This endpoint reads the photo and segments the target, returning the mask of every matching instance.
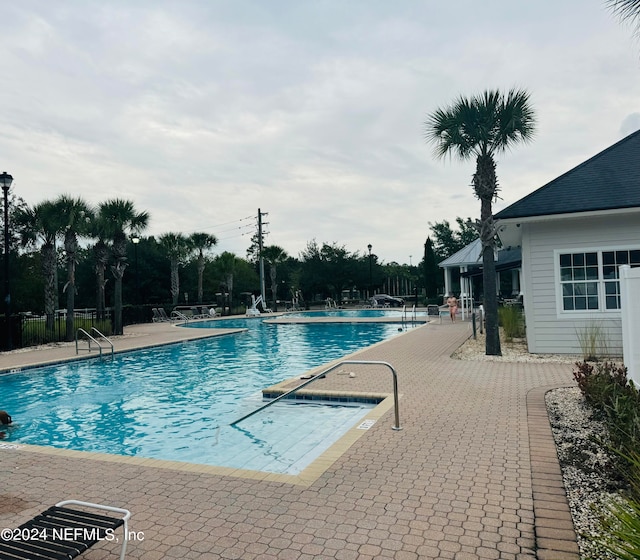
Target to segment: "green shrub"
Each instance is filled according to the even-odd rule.
[[[623,457],[628,469],[626,473],[629,487],[625,493],[605,505],[604,513],[601,519],[604,532],[597,540],[607,549],[623,560],[636,560],[640,558],[640,452],[633,451]]]
[[[596,410],[601,412],[610,436],[610,448],[618,458],[616,469],[627,485],[626,491],[616,499],[605,505],[603,518],[601,518],[603,533],[596,537],[597,541],[623,560],[640,559],[640,393],[633,382],[628,379],[626,367],[610,362],[599,363],[594,365],[585,361],[576,363],[577,369],[572,373],[585,398]]]
[[[574,377],[586,400],[596,409],[602,413],[606,422],[614,448],[626,454],[628,450],[637,447],[640,452],[640,393],[633,382],[628,380],[626,367],[610,362],[604,362],[593,365],[585,361],[576,363],[577,368],[573,373]]]
[[[587,361],[598,361],[599,356],[608,354],[608,344],[607,333],[604,327],[600,324],[596,322],[591,322],[581,328],[576,328],[576,336],[581,349],[583,359]]]
[[[515,338],[520,338],[524,337],[525,332],[524,315],[523,310],[516,306],[504,306],[499,308],[499,322],[503,329],[506,341],[511,341]]]

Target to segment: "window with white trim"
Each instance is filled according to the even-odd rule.
[[[605,301],[605,309],[620,309],[620,294],[619,271],[619,266],[627,264],[632,267],[636,267],[640,266],[640,250],[621,250],[617,251],[602,251],[603,272]]]
[[[568,312],[595,311],[614,311],[620,309],[620,299],[619,266],[625,264],[635,267],[640,267],[640,249],[624,250],[606,250],[575,252],[559,252],[559,275],[562,301],[561,309]]]

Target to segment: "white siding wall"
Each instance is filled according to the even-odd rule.
[[[527,332],[529,351],[535,353],[560,353],[581,354],[581,349],[577,333],[592,325],[597,325],[606,332],[607,353],[618,356],[623,355],[620,312],[585,312],[579,315],[560,312],[561,306],[556,300],[559,292],[557,288],[558,272],[556,260],[557,250],[590,250],[634,248],[640,247],[640,223],[638,216],[620,215],[598,218],[577,218],[522,224],[523,275]]]

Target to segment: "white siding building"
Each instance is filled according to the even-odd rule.
[[[533,353],[562,353],[581,354],[588,338],[593,338],[598,354],[622,355],[622,339],[618,267],[623,264],[640,267],[640,131],[631,135],[495,215],[501,240],[505,246],[522,247],[522,287],[529,351]]]

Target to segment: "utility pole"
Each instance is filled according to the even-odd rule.
[[[260,285],[261,296],[262,296],[263,307],[266,307],[265,276],[264,271],[263,244],[263,233],[262,229],[263,227],[262,216],[268,213],[262,213],[260,207],[258,210],[258,232],[259,254],[259,263]]]

